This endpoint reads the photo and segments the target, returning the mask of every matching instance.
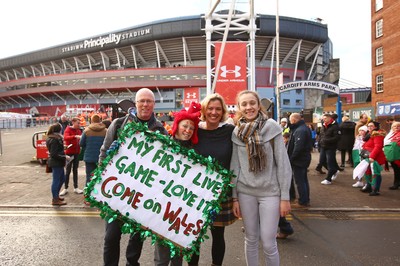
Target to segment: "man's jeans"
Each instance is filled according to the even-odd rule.
[[[119,221],[115,221],[106,224],[106,230],[105,234],[104,243],[103,258],[105,266],[118,266],[120,254],[121,227],[121,226]],[[131,235],[130,236],[127,248],[126,253],[127,266],[140,266],[139,259],[142,251],[143,243],[140,238],[140,234],[136,233]]]
[[[90,162],[85,162],[86,176],[86,187],[89,182],[90,182],[91,178],[91,173],[96,169],[97,165],[96,163]]]
[[[327,180],[331,182],[332,180],[332,176],[338,171],[336,159],[336,149],[325,149],[327,165],[328,167],[328,171],[326,179]]]
[[[310,201],[309,195],[310,191],[307,173],[307,169],[306,167],[292,166],[293,174],[293,175],[297,189],[299,196],[298,202],[302,205],[308,205]]]

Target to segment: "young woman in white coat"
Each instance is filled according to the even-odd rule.
[[[236,126],[232,134],[233,148],[231,163],[231,168],[236,176],[232,181],[235,186],[233,190],[233,212],[238,217],[242,217],[245,231],[245,248],[246,262],[248,266],[257,266],[259,262],[259,240],[261,239],[265,261],[265,265],[272,266],[279,265],[279,256],[276,238],[276,234],[279,218],[287,215],[290,211],[290,198],[289,194],[292,172],[286,149],[284,145],[281,128],[277,122],[268,118],[262,107],[258,94],[251,91],[241,91],[237,97],[237,105]]]

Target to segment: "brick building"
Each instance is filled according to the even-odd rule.
[[[371,104],[376,108],[376,120],[382,122],[392,118],[400,121],[400,42],[400,31],[399,27],[400,23],[400,1],[394,0],[371,0],[371,22],[372,76]]]

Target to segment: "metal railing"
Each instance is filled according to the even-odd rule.
[[[3,152],[2,143],[2,132],[0,128],[0,156],[1,156]]]
[[[56,120],[57,119],[38,120],[34,118],[0,118],[0,129],[24,128],[47,125],[51,125],[50,124],[55,122]]]

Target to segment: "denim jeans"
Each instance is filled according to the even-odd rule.
[[[306,167],[292,166],[293,174],[293,175],[297,189],[299,196],[298,200],[299,204],[304,205],[305,205],[309,204],[310,200],[309,196],[310,192],[309,182],[308,179],[307,173],[307,169]]]
[[[332,180],[332,176],[338,171],[336,157],[336,149],[327,149],[325,150],[326,156],[326,158],[328,169],[327,177],[325,179],[331,182]]]
[[[96,163],[89,162],[85,162],[86,178],[86,187],[89,182],[90,182],[91,178],[91,173],[96,169],[97,165]]]
[[[110,223],[106,223],[106,229],[104,241],[104,247],[103,254],[104,266],[118,266],[120,254],[121,227],[121,223],[118,221],[114,221]],[[143,243],[140,238],[140,234],[136,233],[131,235],[130,236],[127,248],[126,253],[127,266],[140,266],[139,259],[140,259]]]
[[[65,176],[64,167],[52,167],[52,181],[51,190],[53,199],[58,199],[61,188],[65,181]]]

